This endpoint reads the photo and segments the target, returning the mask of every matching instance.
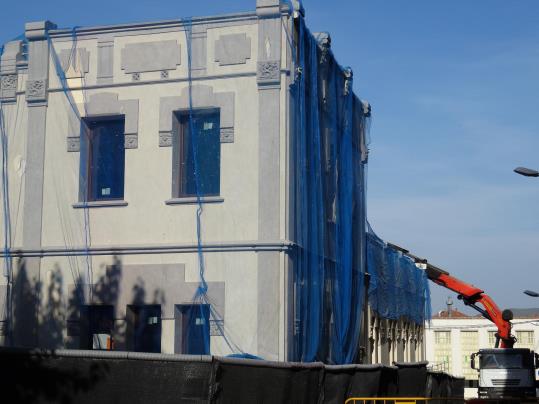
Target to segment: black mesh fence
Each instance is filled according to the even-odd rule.
[[[284,363],[202,356],[189,356],[116,352],[76,351],[57,351],[53,352],[7,349],[0,349],[0,386],[6,403],[130,403],[191,403],[344,403],[349,397],[386,397],[390,396],[449,397],[464,397],[464,381],[443,373],[427,372],[426,363],[408,364],[399,363],[394,366],[362,365],[325,366],[320,363]]]
[[[62,352],[54,353],[17,350],[1,350],[0,355],[0,383],[4,397],[9,397],[6,403],[149,403],[200,403],[207,402],[212,370],[211,357],[189,358],[180,358],[171,355],[167,360],[164,355],[116,353],[89,356],[95,351]]]
[[[302,364],[292,363],[280,363],[241,359],[214,358],[212,387],[212,402],[221,404],[226,403],[314,403],[318,402],[319,394],[323,383],[324,367],[321,363]]]
[[[406,363],[396,362],[399,383],[398,386],[398,396],[403,397],[426,397],[427,379],[427,370],[426,368],[427,362]]]
[[[462,378],[457,378],[441,372],[429,372],[427,373],[426,394],[427,397],[436,398],[460,398],[464,397],[465,380]],[[444,400],[440,400],[439,403],[450,403],[450,401]],[[462,401],[456,400],[455,403],[458,403]],[[434,400],[435,404],[438,401]]]

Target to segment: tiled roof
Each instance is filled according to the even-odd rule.
[[[449,316],[447,310],[442,310],[438,312],[431,317],[434,319],[448,319],[452,318],[457,319],[470,318],[484,318],[481,314],[470,315],[463,313],[456,309],[452,309]],[[510,309],[513,313],[515,319],[539,319],[539,308],[513,308]]]
[[[450,313],[449,314],[447,310],[442,310],[438,312],[434,315],[432,317],[433,319],[440,318],[470,318],[473,316],[470,316],[457,310],[458,309],[452,309]]]

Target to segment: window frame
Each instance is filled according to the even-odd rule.
[[[451,344],[451,331],[449,330],[435,330],[434,333],[434,338],[435,344],[443,344],[443,345],[447,344]],[[442,335],[448,338],[440,338]]]
[[[104,206],[113,205],[123,206],[125,197],[125,177],[126,173],[125,134],[126,117],[125,114],[113,114],[109,115],[88,116],[81,119],[81,135],[80,166],[79,204],[75,204],[74,207],[87,206]],[[119,121],[123,122],[122,145],[121,149],[123,154],[122,193],[121,197],[101,198],[96,198],[92,191],[95,173],[92,168],[93,151],[91,145],[91,137],[93,136],[92,127],[95,123],[110,122]]]
[[[172,160],[172,199],[166,202],[170,204],[182,203],[182,201],[186,201],[187,203],[196,202],[198,198],[196,194],[193,195],[182,192],[182,187],[185,182],[182,160],[184,159],[184,127],[183,120],[190,114],[190,109],[175,110],[173,113]],[[218,138],[219,152],[219,192],[217,193],[199,195],[202,202],[223,202],[221,195],[222,153],[220,136],[221,118],[221,111],[219,107],[204,107],[202,108],[196,108],[192,109],[192,115],[217,114],[219,126],[216,130]]]
[[[527,330],[515,330],[515,335],[517,338],[517,345],[525,347],[532,346],[533,348],[535,341],[535,335],[534,330],[529,330],[525,329]],[[524,342],[523,338],[525,335],[528,339]]]
[[[163,348],[162,340],[163,336],[163,305],[159,304],[135,303],[126,305],[126,348],[131,351],[138,352],[163,353]],[[157,322],[147,322],[151,318],[157,318]],[[150,345],[153,349],[142,349]],[[156,315],[147,315],[154,311]]]
[[[207,303],[184,303],[184,304],[175,304],[175,353],[186,355],[211,355],[211,306]],[[200,319],[199,315],[203,315],[204,323],[201,325],[196,323],[196,326],[201,326],[205,328],[201,334],[202,338],[207,338],[207,341],[196,341],[190,340],[189,336],[193,336],[192,332],[197,331],[189,328],[189,326],[193,326],[193,324],[189,324],[189,314],[195,314],[196,320]],[[195,341],[200,348],[201,346],[203,351],[207,348],[208,350],[204,352],[193,352],[189,348]],[[190,313],[190,310],[200,310],[198,315],[194,312]]]

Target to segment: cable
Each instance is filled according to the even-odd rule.
[[[78,50],[78,44],[77,29],[80,28],[76,26],[71,29],[72,44],[67,60],[66,67],[62,65],[50,36],[48,38],[49,44],[52,52],[53,63],[63,91],[75,116],[78,121],[80,130],[79,135],[79,141],[82,143],[89,140],[82,137],[88,135],[83,124],[83,120],[74,98],[65,73],[72,64],[74,69],[78,69],[81,75],[81,89],[83,100],[84,116],[87,116],[86,83],[85,73]],[[89,252],[89,248],[91,241],[91,232],[88,206],[84,206],[83,209],[84,238],[86,270],[86,279],[89,290],[89,295],[90,301],[92,300],[93,284],[93,274],[91,258]],[[77,277],[71,269],[71,271],[76,286],[80,286],[80,274],[77,263]],[[87,188],[87,174],[86,177],[79,177],[82,182],[81,186],[85,189]],[[84,192],[85,203],[89,202],[87,192]],[[81,159],[87,158],[81,149]],[[64,231],[68,231],[68,226],[65,226]],[[84,163],[80,162],[81,168]]]
[[[11,250],[11,214],[9,200],[9,186],[8,163],[8,135],[6,129],[5,115],[2,101],[0,99],[0,137],[2,152],[2,194],[3,216],[4,244],[3,248],[4,252],[4,275],[7,284],[4,308],[4,316],[8,329],[7,335],[10,340],[11,321],[12,317],[11,308],[11,291],[13,283],[12,261]],[[0,60],[4,51],[4,45],[0,49]]]
[[[209,309],[209,313],[229,349],[234,353],[244,353],[237,344],[236,344],[228,337],[224,325],[224,321],[216,310],[207,295],[208,285],[205,279],[205,263],[202,245],[202,220],[203,208],[200,177],[200,172],[198,142],[199,133],[195,129],[193,111],[192,65],[192,18],[186,18],[182,20],[185,31],[187,47],[188,87],[188,93],[189,109],[188,114],[189,134],[191,137],[191,150],[193,157],[197,206],[196,217],[197,254],[199,267],[199,285],[196,290],[193,302],[198,304],[202,317],[205,318],[203,311],[206,305]],[[210,353],[210,335],[204,337],[205,351]]]

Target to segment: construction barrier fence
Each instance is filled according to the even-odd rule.
[[[282,363],[248,359],[121,352],[75,351],[67,350],[43,351],[1,348],[0,353],[0,383],[4,396],[17,403],[130,403],[264,403],[343,403],[367,397],[428,397],[464,397],[464,381],[442,373],[432,377],[423,364],[397,364],[393,366],[371,365],[352,365],[330,366],[319,363]],[[443,390],[435,386],[433,380],[445,380]]]

